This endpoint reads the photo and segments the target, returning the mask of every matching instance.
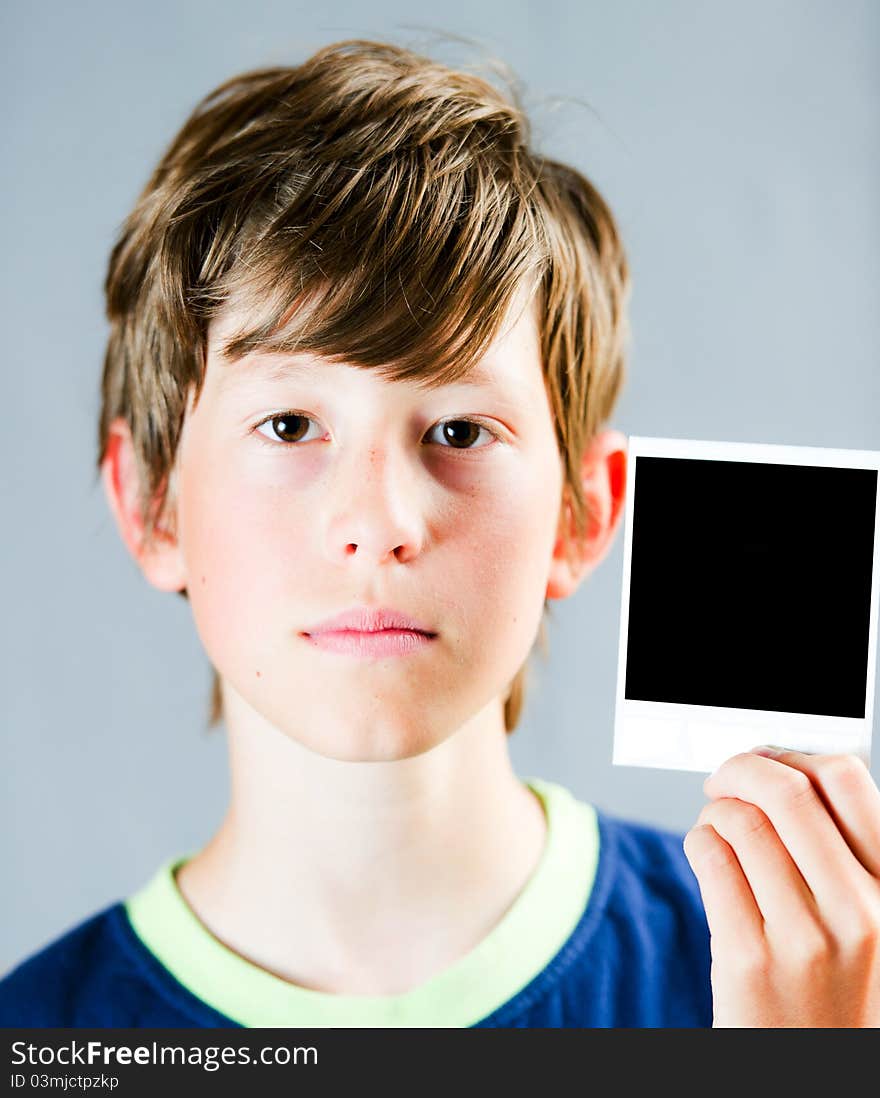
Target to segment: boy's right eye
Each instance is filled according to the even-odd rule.
[[[274,415],[256,425],[255,429],[262,439],[268,440],[271,436],[264,434],[260,428],[268,425],[277,442],[285,443],[301,442],[306,440],[307,430],[307,424],[316,422],[304,413],[287,412]]]

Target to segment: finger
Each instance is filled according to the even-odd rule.
[[[880,879],[880,791],[862,759],[852,754],[823,755],[783,750],[776,750],[771,757],[779,762],[802,771],[809,776],[825,806],[854,855],[870,874]],[[762,747],[753,750],[760,753],[769,752],[770,748]]]
[[[765,934],[796,934],[812,930],[819,920],[816,901],[801,873],[764,812],[753,804],[732,798],[721,798],[704,806],[696,823],[711,825],[732,849],[745,876],[765,924]]]
[[[730,957],[756,953],[764,946],[763,920],[754,896],[733,849],[710,825],[696,825],[684,837],[684,851],[698,882],[712,940],[713,957]]]
[[[867,902],[869,885],[871,890],[870,902],[875,902],[874,888],[876,884],[853,854],[806,773],[773,759],[745,752],[728,759],[704,784],[704,790],[711,798],[734,797],[754,804],[766,814],[795,863],[826,917],[842,934],[846,932],[855,915],[861,919],[863,903],[854,911],[854,900]]]

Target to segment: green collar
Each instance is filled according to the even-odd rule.
[[[174,880],[174,873],[191,855],[168,860],[147,884],[124,903],[130,923],[141,941],[181,985],[220,1013],[246,1027],[470,1027],[521,991],[558,953],[583,915],[592,887],[599,855],[599,836],[595,808],[577,800],[564,786],[530,777],[524,781],[542,800],[548,820],[547,840],[535,872],[500,921],[476,947],[442,971],[406,993],[388,996],[343,995],[301,988],[244,959],[212,935],[187,904]]]

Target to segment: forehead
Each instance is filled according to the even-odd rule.
[[[255,349],[237,358],[226,358],[223,350],[246,328],[248,317],[243,310],[230,308],[221,313],[208,328],[208,360],[219,392],[230,392],[247,385],[276,383],[354,370],[369,373],[373,368],[331,359],[314,353],[292,353]],[[521,299],[514,303],[495,337],[479,360],[454,385],[506,395],[520,395],[527,398],[543,387],[539,334],[535,309]],[[448,385],[426,371],[419,377],[395,383],[430,391],[442,388]],[[382,376],[382,382],[394,385],[395,381]],[[374,368],[377,374],[382,375],[382,368]]]

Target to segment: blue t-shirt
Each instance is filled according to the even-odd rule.
[[[681,834],[619,818],[576,799],[565,787],[542,779],[525,779],[542,801],[548,824],[545,848],[536,871],[501,920],[472,951],[418,987],[393,996],[338,995],[297,986],[257,966],[213,936],[184,900],[173,875],[186,858],[170,859],[139,892],[92,915],[19,964],[0,981],[0,1025],[69,1027],[408,1026],[465,1027],[707,1027],[712,1025],[709,932],[697,882],[684,854]]]

